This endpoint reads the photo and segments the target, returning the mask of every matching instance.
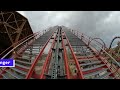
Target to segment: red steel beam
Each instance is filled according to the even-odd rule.
[[[77,59],[95,59],[93,60],[98,59],[94,56],[77,56]]]
[[[14,67],[23,71],[27,72],[29,69],[24,68],[19,66],[16,66]]]
[[[49,61],[47,65],[45,73],[46,72],[47,74],[49,70],[50,60]],[[52,54],[51,52],[50,55],[49,59],[51,58]]]
[[[48,40],[43,47],[39,54],[34,60],[32,65],[26,76],[26,79],[29,79],[31,77],[34,70],[36,64],[42,55],[45,48],[48,44],[51,38],[51,37],[54,33],[54,31]]]
[[[93,59],[91,60],[96,60],[98,59],[94,56],[88,57],[84,56],[80,56],[76,58],[78,59],[78,61],[90,60]],[[75,60],[72,59],[68,61],[72,62]]]
[[[64,53],[63,51],[64,57],[65,67],[65,71],[67,75],[67,79],[70,79],[70,74],[68,61],[67,52],[64,44],[63,33],[62,35],[62,45],[63,49]]]
[[[45,79],[44,74],[46,71],[47,66],[50,61],[50,58],[52,54],[52,48],[54,47],[55,43],[56,36],[55,36],[51,46],[50,48],[47,56],[44,64],[42,68],[42,71],[39,78],[41,79]],[[49,66],[48,65],[48,67],[49,67]]]
[[[78,61],[77,58],[74,53],[71,45],[64,31],[64,34],[65,36],[70,49],[74,60],[76,65],[77,71],[78,69],[78,74],[80,79],[84,79],[84,77],[81,69]]]
[[[111,67],[109,65],[111,64],[107,62],[109,61],[105,60],[105,58],[101,56],[97,57],[104,63],[113,75],[116,76],[114,74],[117,72],[120,76],[120,72],[118,72],[119,68],[117,68],[114,64],[113,67],[115,69],[117,70],[115,71],[113,71]]]
[[[92,73],[96,71],[97,71],[104,69],[102,68],[106,66],[101,66],[103,67],[101,67],[94,69],[86,71],[83,71],[84,76],[86,74]]]
[[[5,71],[6,70],[9,68],[5,68],[2,70],[1,68],[0,77],[2,76],[1,73],[2,75]]]

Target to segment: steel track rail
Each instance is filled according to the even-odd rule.
[[[29,79],[31,77],[34,70],[36,64],[42,55],[45,48],[49,42],[51,38],[51,36],[52,36],[54,32],[52,34],[45,44],[42,48],[40,52],[36,58],[35,58],[33,63],[26,76],[25,79]]]
[[[84,79],[84,77],[78,61],[74,53],[71,45],[67,37],[66,34],[65,35],[68,44],[71,51],[72,55],[75,62],[75,64],[78,71],[78,74],[80,79]],[[65,33],[65,32],[64,32]]]

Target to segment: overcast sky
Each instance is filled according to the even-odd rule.
[[[34,32],[42,30],[52,26],[59,25],[63,25],[73,29],[78,30],[90,36],[95,37],[99,37],[103,39],[106,43],[106,44],[110,44],[111,40],[116,36],[120,36],[120,12],[118,11],[18,11],[28,19],[33,31]]]

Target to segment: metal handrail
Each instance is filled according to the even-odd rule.
[[[110,63],[110,67],[111,67],[111,69],[114,69],[115,71],[114,73],[116,73],[116,75],[119,75],[120,78],[120,73],[116,71],[120,68],[120,64],[108,53],[102,48],[97,44],[95,42],[91,42],[100,48],[104,52],[112,59],[112,62],[106,61]],[[92,38],[82,33],[82,34],[80,33],[81,35],[83,35],[85,39],[87,39],[88,42],[90,39],[93,39]],[[116,64],[118,66],[118,68],[112,66],[112,62],[114,62],[114,65]],[[80,37],[78,36],[79,39],[81,36]],[[85,36],[87,36],[86,38],[85,38]],[[93,45],[92,47],[94,47]],[[97,41],[95,40],[95,41]],[[88,37],[88,38],[87,37]],[[89,39],[88,39],[89,38]],[[86,43],[86,42],[85,43]],[[95,47],[96,48],[96,47]]]
[[[38,33],[40,33],[40,31],[29,35],[26,37],[22,39],[17,42],[16,42],[6,49],[1,53],[0,54],[1,55],[7,51],[8,50],[15,45],[17,45],[17,44],[22,42],[23,41],[27,38]]]
[[[3,59],[15,49],[27,41],[28,41],[32,38],[39,35],[39,33],[37,33],[37,34],[32,36],[20,43],[9,51],[8,53],[4,55],[1,59]]]
[[[97,44],[93,42],[92,43],[94,43],[96,46],[98,46],[102,51],[104,51],[119,67],[120,68],[120,64],[108,53],[106,51]],[[86,38],[89,41],[90,38],[92,39],[91,37],[87,36],[87,35],[83,34],[88,37],[88,38]],[[80,33],[80,32],[78,31]],[[89,39],[88,38],[89,38]]]

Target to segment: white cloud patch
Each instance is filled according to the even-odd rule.
[[[23,11],[17,11],[24,16],[25,16],[25,12]]]

